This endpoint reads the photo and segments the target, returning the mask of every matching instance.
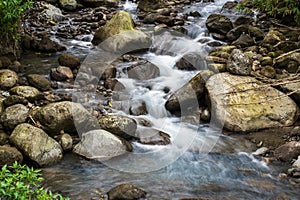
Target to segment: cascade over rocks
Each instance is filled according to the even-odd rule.
[[[242,131],[244,132],[261,129],[275,127],[289,126],[293,124],[297,118],[298,107],[290,98],[281,92],[251,77],[236,76],[225,73],[221,73],[213,76],[207,81],[206,85],[209,95],[212,108],[211,111],[219,121],[224,121],[224,128],[230,131]]]

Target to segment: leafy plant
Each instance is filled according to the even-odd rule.
[[[22,16],[25,12],[28,9],[32,6],[33,2],[30,0],[0,0],[0,25],[1,23],[0,30],[0,35],[10,37],[14,39],[17,39],[18,34],[17,36],[16,30],[18,29],[19,25],[19,21]]]
[[[254,8],[260,10],[258,11],[264,12],[273,17],[277,18],[281,17],[286,18],[290,18],[294,19],[294,21],[300,25],[300,1],[298,0],[255,0],[249,1],[242,1],[240,5],[238,7],[239,10],[243,10],[248,6],[245,6],[251,4]]]
[[[61,200],[66,200],[69,198],[65,198],[58,194],[54,194],[50,191],[43,188],[40,184],[44,179],[41,176],[40,171],[29,167],[25,165],[21,165],[16,162],[11,166],[3,166],[0,173],[0,199],[3,200]]]

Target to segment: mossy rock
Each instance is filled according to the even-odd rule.
[[[166,6],[165,2],[162,0],[140,0],[138,4],[138,9],[139,9],[146,12],[155,12],[155,10],[163,8]]]
[[[133,20],[131,16],[128,12],[124,11],[119,11],[113,16],[111,20],[106,23],[106,25],[97,30],[92,41],[93,44],[96,45],[100,44],[103,41],[108,38],[120,33],[124,31],[133,31],[134,29],[134,24]]]

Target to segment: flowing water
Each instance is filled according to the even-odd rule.
[[[129,79],[123,69],[134,63],[118,64],[118,80],[126,87],[127,97],[122,103],[129,105],[112,111],[125,115],[129,115],[128,108],[133,101],[144,101],[149,114],[141,116],[150,121],[153,127],[171,135],[171,145],[159,146],[144,145],[133,142],[134,152],[127,157],[121,157],[116,160],[106,162],[88,161],[69,153],[64,158],[59,164],[43,169],[43,174],[46,179],[46,186],[55,191],[59,191],[74,199],[89,199],[104,194],[114,186],[124,183],[132,183],[142,188],[148,192],[147,199],[173,199],[197,197],[205,197],[215,199],[272,199],[286,195],[293,199],[300,199],[300,194],[291,186],[285,182],[278,179],[279,169],[252,156],[253,146],[246,141],[222,135],[221,127],[215,127],[214,122],[198,125],[183,122],[180,118],[172,116],[166,111],[164,105],[169,95],[183,85],[199,71],[184,71],[176,69],[174,65],[181,56],[189,52],[196,52],[204,56],[211,50],[209,43],[214,41],[206,32],[205,19],[210,13],[219,12],[226,0],[215,0],[215,3],[196,3],[185,8],[183,12],[199,11],[203,17],[189,17],[185,27],[188,31],[189,38],[183,35],[173,36],[168,32],[154,37],[154,43],[150,51],[144,54],[139,54],[138,56],[156,65],[160,71],[159,77],[143,81]],[[50,68],[57,66],[57,56],[44,57],[36,56],[24,58],[23,63],[28,65],[26,73],[37,73],[48,75]],[[74,40],[64,40],[56,38],[69,47],[68,51],[84,59],[88,52],[93,52],[91,42],[86,42]],[[136,16],[136,4],[126,1],[123,8]],[[166,93],[164,88],[168,88],[170,92]],[[199,43],[200,38],[206,42]],[[112,102],[113,105],[118,102]]]

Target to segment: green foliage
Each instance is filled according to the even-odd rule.
[[[252,0],[252,2],[250,2],[254,8],[260,10],[258,11],[264,12],[271,16],[279,18],[283,17],[284,18],[293,18],[296,23],[300,24],[300,0]],[[250,3],[248,2],[242,1],[242,2],[238,7],[238,9],[242,11],[247,8],[246,4]]]
[[[40,184],[44,179],[41,177],[40,170],[36,170],[25,165],[21,165],[16,162],[11,166],[3,166],[0,172],[0,199],[3,200],[61,200],[66,200],[69,198],[64,198],[59,194],[54,194],[50,191],[46,190]]]
[[[25,11],[31,7],[33,3],[31,0],[0,0],[0,25],[1,23],[0,30],[0,35],[2,36],[6,36],[14,38],[12,39],[17,39],[16,36],[17,38],[16,30],[18,29],[19,23],[20,18],[21,18]]]

